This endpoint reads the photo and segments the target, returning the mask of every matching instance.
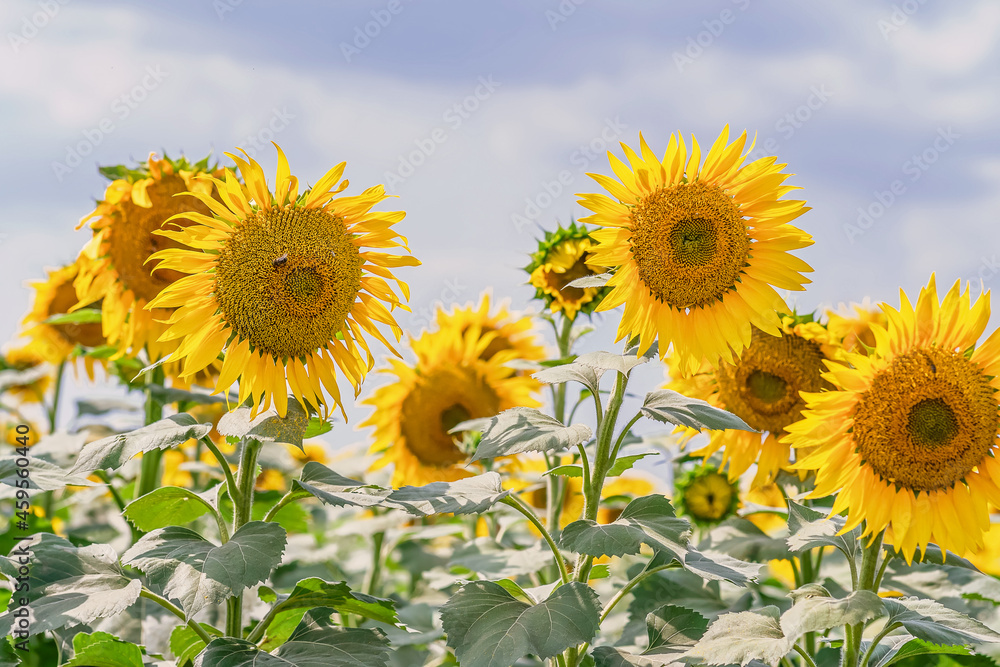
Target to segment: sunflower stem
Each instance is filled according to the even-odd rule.
[[[860,573],[857,585],[855,590],[865,590],[877,593],[876,577],[879,557],[881,553],[884,531],[873,536],[862,552],[862,560]],[[845,649],[844,658],[842,663],[844,667],[859,667],[858,661],[864,623],[853,624],[845,627]]]
[[[52,403],[48,408],[47,413],[49,425],[49,434],[55,433],[58,419],[58,410],[61,396],[61,392],[66,362],[62,360],[57,367],[55,375],[55,380]]]
[[[159,487],[160,483],[160,468],[164,450],[158,449],[143,453],[139,477],[135,487],[135,500]],[[162,366],[158,366],[152,370],[146,385],[145,424],[149,425],[163,418],[163,405],[155,398],[152,390],[152,386],[162,386],[165,376]]]
[[[147,588],[143,587],[140,592],[140,596],[155,602],[168,611],[183,621],[207,644],[211,642],[212,638],[201,626],[198,622],[192,619],[187,619],[184,612],[175,605],[165,598],[154,593]]]
[[[239,500],[234,499],[234,509],[233,530],[234,534],[250,520],[254,496],[254,488],[257,475],[257,459],[262,446],[258,440],[248,439],[243,442],[243,449],[236,479],[239,496]],[[242,638],[242,612],[243,594],[227,599],[227,636]]]
[[[373,551],[372,566],[367,578],[364,589],[365,593],[372,596],[376,596],[382,567],[383,555],[383,544],[385,535],[384,531],[379,531],[373,535]]]
[[[239,487],[234,477],[229,463],[223,454],[211,439],[210,436],[204,436],[201,440],[217,460],[226,478],[229,495],[234,504],[239,503],[241,498]]]
[[[564,559],[553,539],[551,535],[528,505],[521,500],[516,494],[511,493],[500,501],[516,510],[524,516],[539,530],[549,547],[553,555],[553,558],[557,566],[560,577],[562,583],[568,583],[570,580]]]

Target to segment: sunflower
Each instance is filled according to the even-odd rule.
[[[45,358],[41,351],[38,343],[31,341],[16,347],[8,348],[0,359],[0,371],[24,374],[22,383],[5,386],[2,390],[15,396],[25,403],[41,403],[52,381],[52,376],[46,365]]]
[[[735,515],[740,503],[738,483],[730,480],[713,466],[699,466],[688,471],[675,482],[674,504],[679,515],[686,516],[695,524],[704,527],[713,526]]]
[[[388,325],[398,342],[402,332],[384,303],[409,310],[384,279],[394,279],[405,300],[410,295],[407,285],[392,275],[390,268],[420,264],[414,257],[371,251],[362,248],[407,248],[406,240],[391,228],[406,215],[402,212],[372,212],[370,208],[387,197],[381,184],[358,195],[337,197],[349,184],[341,180],[345,162],[331,169],[311,190],[298,197],[298,179],[290,174],[287,160],[279,147],[275,194],[269,192],[261,166],[253,160],[226,153],[238,165],[246,186],[227,168],[224,182],[210,177],[225,204],[220,204],[204,191],[191,192],[213,215],[191,212],[180,214],[192,224],[177,230],[161,230],[157,234],[198,250],[166,249],[151,256],[161,267],[189,274],[174,282],[149,304],[148,308],[175,308],[162,340],[181,342],[169,360],[184,361],[181,378],[195,376],[225,350],[225,359],[214,391],[223,392],[239,379],[239,402],[252,398],[254,415],[274,403],[280,416],[287,414],[287,384],[301,404],[328,411],[331,399],[344,412],[336,375],[337,367],[347,377],[357,397],[362,380],[375,363],[364,334],[373,336],[397,353],[375,324]]]
[[[840,340],[844,351],[865,354],[876,345],[871,326],[875,324],[883,328],[887,327],[887,321],[884,313],[870,304],[867,298],[862,304],[851,304],[850,308],[843,305],[836,311],[827,311],[827,328],[834,337]]]
[[[640,354],[649,348],[658,336],[660,357],[666,356],[669,342],[684,362],[695,368],[704,359],[714,366],[720,359],[729,362],[752,342],[752,326],[776,336],[781,331],[778,313],[790,311],[774,288],[800,291],[809,280],[800,274],[812,268],[787,252],[811,245],[811,236],[788,224],[808,210],[803,201],[778,199],[795,188],[781,185],[788,176],[771,156],[743,166],[746,132],[728,146],[728,125],[700,164],[701,150],[693,136],[690,156],[680,134],[671,137],[663,160],[657,158],[640,135],[641,156],[622,143],[631,167],[609,154],[612,170],[621,182],[599,174],[590,175],[612,195],[586,193],[578,203],[595,213],[580,221],[603,227],[589,234],[597,243],[589,262],[617,270],[607,285],[613,288],[596,309],[602,312],[626,304],[616,338],[639,337]]]
[[[363,404],[373,406],[374,412],[362,425],[376,428],[371,452],[382,453],[371,469],[381,468],[391,463],[395,464],[392,480],[393,485],[421,485],[436,481],[453,481],[474,474],[464,466],[467,455],[448,431],[457,424],[470,419],[492,417],[504,410],[517,406],[536,407],[540,405],[533,395],[539,384],[531,378],[514,374],[501,364],[512,350],[503,351],[484,359],[484,351],[495,338],[491,336],[475,337],[453,325],[438,331],[424,334],[410,343],[417,362],[412,366],[393,358],[391,368],[380,371],[393,376],[394,381],[377,389]]]
[[[584,225],[577,225],[574,220],[567,229],[559,225],[555,232],[545,232],[545,238],[538,242],[538,250],[531,255],[532,261],[525,269],[530,275],[530,284],[536,288],[535,298],[543,301],[552,313],[561,312],[569,319],[574,319],[578,312],[591,314],[608,290],[606,287],[566,287],[569,283],[581,278],[602,273],[602,267],[590,264],[591,254],[594,243],[589,237],[589,231]]]
[[[210,213],[209,206],[195,198],[174,196],[191,191],[210,199],[212,192],[211,182],[197,178],[210,173],[219,174],[219,170],[208,170],[207,158],[193,165],[183,158],[175,160],[166,157],[158,160],[152,153],[146,163],[133,171],[122,167],[103,168],[102,173],[115,178],[92,213],[82,219],[80,227],[89,222],[93,235],[80,254],[75,286],[79,301],[71,311],[101,301],[103,335],[109,344],[119,348],[116,357],[135,356],[144,348],[153,362],[177,348],[177,342],[158,340],[166,327],[160,321],[171,315],[169,310],[150,310],[145,308],[163,289],[181,277],[179,273],[155,262],[147,263],[151,255],[161,249],[178,246],[173,241],[156,234],[168,219],[182,212]]]
[[[436,314],[436,323],[440,330],[452,329],[469,338],[476,344],[483,347],[479,357],[483,360],[501,364],[514,360],[539,361],[546,358],[546,353],[536,334],[530,317],[509,313],[506,303],[501,303],[495,312],[491,314],[490,296],[489,292],[483,292],[478,307],[469,302],[462,309],[455,305],[449,313],[439,308]]]
[[[694,372],[685,372],[686,365],[674,354],[668,363],[668,371],[673,379],[665,386],[687,396],[703,399],[716,406],[734,413],[760,433],[733,430],[711,431],[707,445],[691,453],[708,458],[723,449],[722,467],[727,467],[729,479],[736,480],[756,462],[757,471],[751,487],[766,485],[789,463],[789,446],[779,440],[787,426],[800,419],[805,403],[798,392],[814,392],[829,386],[822,378],[823,360],[838,356],[835,341],[823,326],[811,320],[810,316],[783,316],[779,336],[775,337],[755,329],[750,344],[735,364],[725,363],[716,368],[705,362]],[[680,428],[686,440],[698,434],[696,430]]]
[[[872,326],[876,345],[869,355],[846,354],[847,365],[827,363],[829,370],[824,376],[836,390],[805,395],[807,407],[802,420],[787,427],[785,441],[797,448],[810,448],[794,466],[801,470],[816,470],[816,486],[810,497],[836,496],[831,513],[847,512],[846,531],[864,522],[864,535],[874,535],[887,528],[886,538],[910,562],[918,545],[923,553],[929,541],[959,554],[983,548],[983,535],[989,526],[988,502],[1000,506],[1000,466],[993,451],[1000,427],[997,389],[1000,385],[1000,333],[995,332],[977,347],[990,315],[988,293],[970,305],[970,295],[957,281],[939,304],[934,275],[921,291],[914,308],[901,290],[901,308],[882,305],[889,327]]]

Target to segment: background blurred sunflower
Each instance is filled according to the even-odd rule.
[[[542,300],[552,313],[561,312],[569,319],[574,319],[578,312],[591,314],[600,302],[601,297],[610,290],[606,287],[579,288],[566,286],[577,279],[602,273],[604,268],[590,263],[594,244],[585,225],[577,225],[574,220],[568,227],[559,226],[554,232],[546,232],[544,238],[538,242],[538,250],[531,255],[532,261],[525,269],[529,275],[529,283],[536,288],[535,299]]]
[[[888,330],[873,324],[876,345],[870,355],[846,354],[847,365],[829,363],[825,377],[837,390],[807,395],[803,420],[787,427],[786,441],[796,448],[812,448],[794,465],[801,470],[816,470],[816,485],[811,498],[836,494],[831,513],[847,511],[846,531],[864,522],[864,534],[876,534],[887,528],[886,539],[910,562],[916,549],[932,542],[959,554],[983,547],[983,533],[990,527],[988,504],[1000,505],[1000,465],[993,453],[999,429],[997,389],[1000,385],[1000,333],[995,332],[977,347],[990,315],[988,293],[970,306],[969,290],[961,293],[958,281],[939,304],[934,276],[921,291],[914,308],[901,290],[901,309],[881,305],[889,323]]]
[[[161,340],[181,342],[169,360],[184,362],[181,378],[194,376],[226,351],[221,373],[215,384],[216,392],[225,391],[239,379],[239,402],[252,398],[254,415],[274,403],[280,416],[286,415],[288,387],[299,402],[327,412],[331,401],[344,411],[335,369],[345,373],[357,396],[364,377],[375,363],[364,334],[372,335],[396,353],[375,323],[388,326],[398,341],[402,332],[386,306],[407,308],[386,281],[394,279],[405,300],[410,295],[406,284],[393,276],[390,268],[420,264],[410,255],[393,255],[362,248],[407,248],[406,240],[390,227],[405,217],[403,212],[372,212],[370,208],[387,197],[382,186],[371,187],[358,196],[335,197],[349,185],[341,180],[345,162],[333,168],[299,198],[298,179],[290,174],[286,158],[278,147],[278,164],[274,194],[269,191],[261,166],[252,159],[225,154],[236,162],[247,185],[240,184],[232,170],[225,170],[225,181],[211,178],[225,204],[220,204],[204,191],[191,192],[213,215],[189,211],[178,216],[192,223],[178,230],[160,230],[159,235],[195,249],[164,249],[151,257],[160,267],[189,274],[172,283],[148,307],[176,309]]]
[[[703,399],[716,406],[734,413],[761,433],[732,430],[710,431],[706,445],[691,454],[707,458],[722,449],[722,467],[727,469],[729,480],[736,480],[756,462],[757,471],[751,487],[766,485],[789,463],[789,445],[779,440],[788,425],[800,419],[805,403],[798,392],[815,392],[830,385],[822,379],[823,359],[834,359],[838,354],[836,341],[824,327],[807,317],[784,316],[781,323],[781,334],[776,337],[754,330],[751,344],[734,364],[725,363],[715,368],[705,361],[695,372],[685,372],[687,367],[675,353],[669,358],[667,371],[671,378],[666,387],[690,397]],[[680,429],[686,440],[699,434],[697,430]]]
[[[704,527],[713,526],[735,515],[740,504],[739,489],[738,482],[729,479],[713,466],[699,466],[687,471],[676,480],[673,503],[679,515],[688,517],[694,524]]]
[[[46,322],[52,316],[66,313],[79,302],[73,282],[78,274],[78,265],[74,263],[48,272],[47,280],[29,283],[34,293],[31,309],[22,322],[23,334],[36,342],[36,349],[49,364],[57,365],[70,359],[79,348],[96,348],[105,344],[101,322],[89,322],[66,324],[50,324]],[[88,375],[93,381],[93,368],[96,361],[91,357],[83,356]]]
[[[625,304],[616,339],[639,337],[640,354],[658,338],[661,358],[672,343],[680,361],[694,368],[704,359],[714,365],[721,359],[729,362],[751,343],[752,325],[767,333],[778,336],[780,324],[778,313],[790,310],[774,288],[800,290],[810,281],[801,274],[812,269],[788,251],[812,245],[811,236],[788,224],[808,210],[804,201],[779,199],[796,187],[781,185],[788,176],[771,156],[743,166],[746,132],[728,146],[729,129],[727,125],[701,164],[701,148],[693,136],[690,155],[680,134],[672,135],[663,158],[658,159],[640,135],[641,156],[622,143],[629,166],[609,154],[612,169],[619,180],[597,174],[589,174],[611,194],[584,194],[578,203],[595,213],[580,221],[601,226],[589,235],[597,242],[590,263],[616,270],[608,285],[613,288],[596,309],[603,312]]]
[[[827,312],[827,328],[833,336],[841,341],[841,345],[844,351],[862,354],[867,354],[869,349],[875,347],[875,338],[872,329],[872,325],[877,325],[883,328],[887,327],[887,320],[885,315],[881,310],[870,303],[866,299],[864,303],[844,306],[835,311],[831,310]]]
[[[45,393],[52,384],[52,376],[50,367],[46,364],[44,355],[40,352],[38,343],[29,341],[16,346],[8,347],[0,358],[0,373],[9,372],[20,378],[17,382],[9,378],[4,381],[3,392],[11,394],[22,402],[29,403],[40,403],[44,401]]]
[[[421,485],[436,481],[452,481],[474,474],[463,465],[468,456],[455,442],[455,436],[447,432],[454,426],[469,419],[492,417],[504,410],[517,406],[536,407],[541,404],[532,396],[540,386],[533,378],[514,374],[512,370],[499,364],[505,359],[505,352],[484,359],[483,351],[493,337],[477,337],[461,331],[460,320],[452,318],[448,327],[432,333],[425,333],[410,343],[417,360],[412,366],[396,359],[390,360],[391,368],[380,371],[394,376],[391,383],[378,388],[363,404],[373,406],[374,412],[361,426],[373,426],[375,439],[371,451],[382,455],[373,463],[372,470],[394,463],[393,486]]]
[[[207,214],[210,208],[196,198],[174,196],[188,192],[197,192],[209,199],[213,191],[212,182],[197,178],[210,173],[222,173],[208,168],[208,158],[192,165],[185,159],[156,159],[152,153],[146,163],[133,170],[122,166],[101,168],[103,174],[114,179],[92,213],[81,220],[80,227],[89,222],[94,235],[80,253],[75,288],[80,301],[71,311],[101,301],[102,331],[108,343],[118,348],[117,356],[134,356],[145,348],[150,361],[157,361],[177,348],[177,342],[158,340],[166,326],[160,322],[170,315],[170,310],[149,310],[144,307],[182,274],[147,260],[160,249],[178,246],[173,241],[154,233],[164,228],[164,223],[176,214],[191,211]]]
[[[471,337],[481,349],[479,356],[483,360],[503,364],[512,360],[539,361],[547,357],[530,317],[510,312],[506,302],[500,303],[492,314],[489,291],[482,293],[478,306],[468,303],[463,307],[453,306],[451,310],[438,309],[435,318],[439,330],[456,330],[463,336]]]

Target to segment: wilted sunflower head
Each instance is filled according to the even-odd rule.
[[[286,415],[288,387],[303,406],[326,411],[333,404],[343,409],[336,373],[339,367],[356,393],[375,361],[364,334],[370,334],[396,353],[376,324],[385,325],[398,341],[402,332],[386,305],[405,309],[408,288],[389,269],[420,264],[414,257],[368,250],[386,248],[407,248],[406,239],[390,228],[404,217],[404,212],[373,212],[370,208],[387,197],[382,186],[371,187],[359,195],[337,197],[349,184],[341,179],[345,163],[337,165],[300,197],[298,179],[290,174],[287,161],[279,147],[275,192],[270,192],[261,166],[252,159],[226,153],[237,163],[245,185],[227,168],[224,179],[209,178],[225,204],[220,204],[204,191],[190,193],[212,213],[189,211],[178,216],[187,226],[156,233],[191,249],[164,249],[150,257],[161,268],[188,274],[164,289],[148,308],[176,308],[161,339],[178,345],[170,360],[183,362],[182,377],[192,377],[226,353],[215,392],[226,391],[238,379],[240,402],[252,400],[254,414],[268,407],[273,399],[279,415]],[[385,279],[394,280],[403,297],[398,297]]]
[[[602,227],[589,235],[597,242],[589,262],[616,270],[608,285],[612,289],[597,308],[601,312],[625,304],[617,339],[639,337],[639,353],[646,351],[658,337],[661,357],[667,354],[670,343],[683,362],[694,368],[704,360],[715,366],[720,360],[731,362],[750,344],[752,327],[777,336],[780,328],[779,313],[789,310],[775,289],[803,290],[809,265],[787,252],[811,245],[811,236],[788,224],[808,210],[802,201],[780,199],[795,187],[781,185],[788,176],[772,156],[743,166],[746,132],[728,146],[728,125],[701,162],[702,150],[694,137],[690,154],[680,134],[671,137],[664,157],[658,159],[640,135],[641,155],[622,143],[629,165],[608,154],[616,179],[597,174],[590,174],[610,194],[585,194],[579,203],[595,213],[580,221]]]
[[[99,308],[81,310],[71,316],[81,322],[49,323],[50,318],[68,313],[79,301],[73,284],[78,272],[78,265],[74,263],[48,272],[48,279],[29,283],[34,293],[32,308],[22,321],[23,333],[35,343],[37,350],[48,363],[55,365],[65,362],[86,348],[96,348],[104,345],[106,341],[102,333]],[[93,377],[93,358],[85,358],[89,377]]]
[[[577,313],[591,314],[608,291],[607,287],[567,287],[568,284],[578,279],[603,273],[603,267],[590,263],[593,242],[586,227],[573,221],[568,227],[559,226],[554,232],[546,232],[544,239],[538,241],[538,250],[531,255],[532,262],[525,268],[530,277],[529,283],[536,288],[535,299],[542,300],[551,312],[562,312],[568,319],[574,319]]]
[[[392,481],[394,485],[420,485],[436,481],[453,481],[474,473],[464,465],[469,454],[460,447],[460,436],[448,432],[455,426],[467,420],[492,417],[504,410],[517,406],[537,407],[540,403],[532,396],[539,384],[531,378],[512,374],[510,370],[491,359],[482,359],[482,346],[474,337],[462,335],[459,329],[450,327],[431,333],[425,333],[410,343],[417,362],[411,365],[397,360],[390,360],[392,367],[381,371],[394,377],[391,383],[380,387],[362,404],[374,406],[373,414],[360,426],[373,426],[375,430],[372,452],[381,454],[372,469],[381,468],[391,463],[395,465]]]
[[[754,329],[750,344],[735,363],[724,363],[715,368],[706,362],[695,372],[688,372],[684,363],[675,355],[670,358],[668,369],[671,378],[666,387],[695,398],[700,398],[735,414],[760,433],[731,430],[710,432],[708,444],[692,453],[706,458],[723,449],[722,467],[728,469],[729,480],[736,480],[756,462],[757,473],[753,482],[754,487],[770,483],[781,469],[789,465],[789,446],[778,439],[789,425],[799,420],[805,403],[799,392],[815,392],[831,386],[822,377],[824,360],[833,358],[837,349],[834,340],[824,327],[808,316],[782,316],[780,335],[773,336]],[[686,437],[693,437],[698,431],[684,430]]]
[[[971,305],[968,288],[962,293],[958,281],[939,303],[934,276],[913,305],[901,291],[901,308],[882,305],[889,329],[872,324],[875,345],[868,355],[846,353],[845,364],[827,363],[829,370],[824,376],[835,390],[808,394],[802,420],[787,427],[786,442],[805,451],[794,467],[817,472],[813,497],[837,494],[831,513],[848,512],[846,531],[864,522],[866,536],[887,529],[887,540],[910,561],[918,546],[922,551],[930,541],[959,554],[983,547],[983,534],[989,525],[988,504],[1000,505],[1000,466],[993,452],[1000,428],[998,389],[1000,385],[1000,332],[978,343],[990,316],[988,293]]]
[[[714,466],[703,465],[687,471],[676,481],[673,502],[679,515],[688,517],[696,525],[707,527],[713,526],[735,515],[740,503],[738,483],[731,481]]]
[[[144,307],[182,274],[147,260],[157,251],[178,246],[174,241],[156,234],[175,215],[186,212],[210,213],[208,206],[197,198],[175,196],[188,192],[197,192],[210,199],[213,194],[212,182],[198,178],[210,174],[220,175],[221,171],[208,165],[208,158],[193,164],[184,159],[156,158],[152,153],[146,162],[133,169],[122,166],[101,168],[102,174],[113,180],[93,212],[81,220],[80,227],[89,222],[93,235],[77,259],[79,270],[74,282],[79,301],[72,310],[101,301],[102,332],[108,343],[117,347],[119,356],[134,356],[145,348],[151,362],[161,358],[176,348],[176,343],[166,344],[157,340],[166,327],[158,321],[170,315],[169,311],[152,312]]]
[[[454,305],[449,312],[440,306],[436,311],[435,320],[439,330],[452,330],[469,339],[470,344],[479,348],[478,357],[484,361],[492,361],[500,365],[514,360],[539,361],[547,357],[530,316],[509,312],[507,301],[501,302],[491,313],[491,296],[487,290],[481,294],[479,304],[468,303],[463,307]]]

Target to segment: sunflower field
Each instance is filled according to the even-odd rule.
[[[422,270],[405,235],[417,235],[382,185],[350,185],[342,162],[313,182],[295,174],[277,143],[274,177],[240,148],[217,161],[151,155],[144,163],[102,167],[107,189],[79,224],[89,237],[74,262],[31,284],[34,304],[0,361],[0,403],[6,436],[0,453],[2,572],[0,665],[120,667],[412,667],[578,667],[991,665],[1000,652],[1000,536],[991,512],[1000,507],[1000,332],[988,330],[991,298],[966,284],[909,286],[893,302],[798,313],[782,295],[806,289],[812,268],[795,254],[811,244],[806,205],[777,156],[752,158],[747,132],[734,137],[727,126],[709,147],[675,133],[664,146],[623,143],[578,201],[591,214],[547,230],[526,253],[523,280],[535,289],[534,303],[511,305],[483,292],[474,303],[441,303],[423,331],[404,331],[395,317],[409,309],[408,277]],[[120,399],[78,399],[73,419],[61,419],[64,382],[71,375],[93,386],[115,386],[143,401],[141,416]],[[364,448],[346,447],[346,406],[366,409]],[[593,341],[598,315],[617,325],[615,340]],[[636,369],[656,367],[658,382],[639,381]],[[581,339],[604,351],[581,352]]]

